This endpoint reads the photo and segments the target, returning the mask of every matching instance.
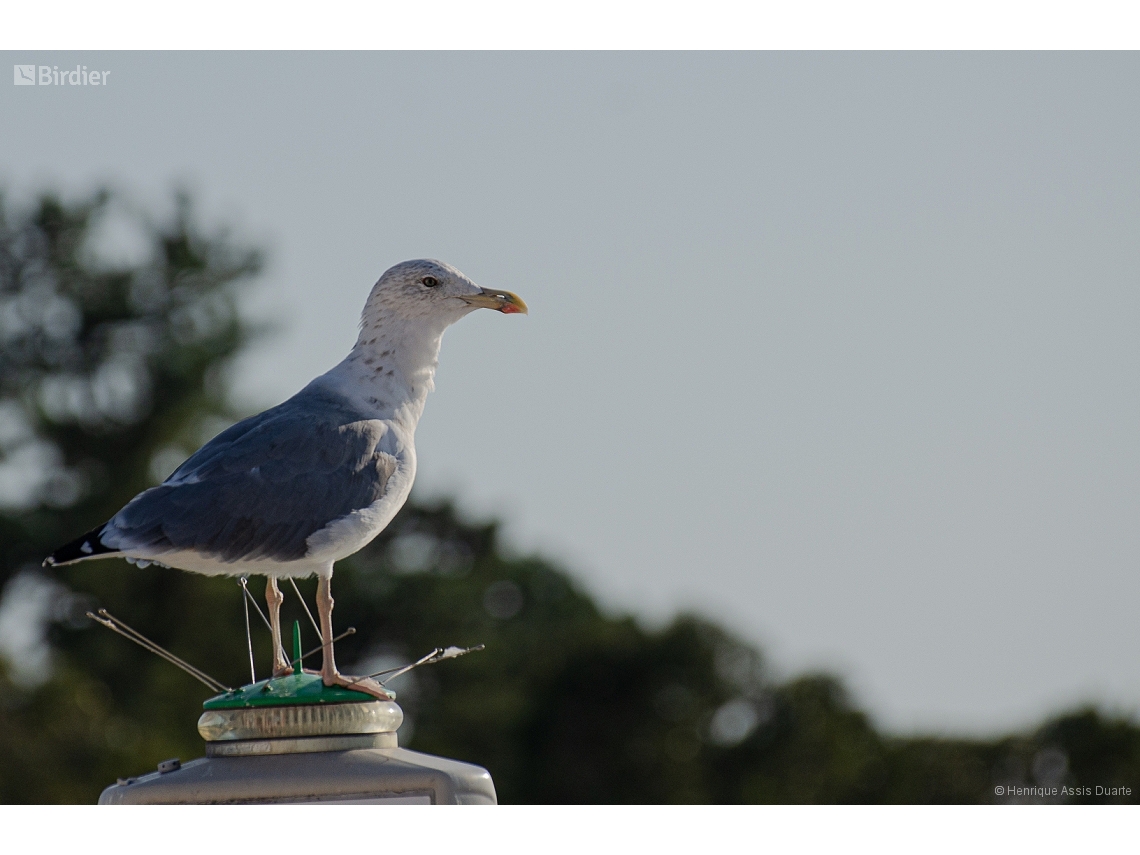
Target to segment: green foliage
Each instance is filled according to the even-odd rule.
[[[373,544],[336,567],[337,625],[358,630],[338,645],[338,660],[353,672],[378,671],[444,645],[486,645],[485,651],[411,673],[393,683],[407,716],[403,745],[481,764],[491,770],[502,802],[989,802],[996,786],[1123,785],[1133,797],[1065,796],[1056,801],[1133,801],[1140,788],[1140,728],[1089,709],[1051,721],[1034,733],[995,741],[890,738],[880,734],[832,677],[813,674],[782,683],[772,680],[759,653],[706,620],[684,615],[657,631],[602,612],[564,571],[537,557],[509,558],[497,543],[495,525],[464,522],[449,505],[409,505]],[[0,673],[0,802],[90,802],[118,776],[141,773],[163,758],[203,753],[194,725],[209,691],[187,675],[87,621],[82,613],[98,604],[230,686],[249,681],[241,592],[233,580],[110,561],[86,562],[45,577],[38,563],[52,548],[101,522],[162,472],[156,462],[189,452],[230,418],[216,374],[251,336],[234,309],[235,290],[257,267],[257,255],[197,232],[184,200],[172,225],[148,228],[152,260],[130,267],[106,268],[91,256],[89,234],[111,202],[104,194],[72,206],[47,198],[26,218],[0,212],[0,423],[0,468],[37,448],[43,475],[0,512],[0,558],[9,603],[30,586],[46,593],[52,664],[47,681],[31,683],[12,666]],[[287,585],[284,619],[301,621],[306,650],[317,642],[307,618]],[[254,615],[258,676],[269,670],[268,633]],[[299,583],[311,603],[313,581]]]
[[[58,569],[50,580],[41,575],[40,562],[54,547],[108,518],[137,492],[155,483],[154,466],[187,454],[231,418],[218,373],[253,333],[236,315],[236,286],[258,269],[258,254],[232,246],[223,236],[206,237],[195,229],[188,200],[179,197],[174,221],[162,226],[122,215],[144,237],[149,258],[131,266],[103,262],[91,235],[116,213],[111,195],[101,193],[72,205],[47,196],[29,213],[13,213],[0,197],[0,482],[4,487],[0,523],[0,581],[7,594],[36,587],[48,593],[54,666],[49,683],[32,690],[4,675],[0,699],[0,801],[90,801],[99,781],[112,780],[140,756],[197,749],[192,733],[149,726],[150,717],[176,716],[199,700],[168,667],[115,638],[92,632],[83,612],[96,603],[121,606],[173,649],[200,660],[198,630],[241,618],[239,605],[216,587],[191,592],[177,576],[157,576],[116,561]]]
[[[8,511],[0,517],[0,585],[20,570],[40,565],[44,548],[108,517],[140,490],[154,483],[149,471],[158,451],[186,454],[196,448],[210,417],[230,417],[217,377],[219,368],[246,343],[251,331],[237,318],[234,286],[258,268],[258,254],[233,248],[224,238],[209,239],[194,230],[188,200],[180,197],[175,222],[163,228],[137,221],[149,241],[152,257],[142,264],[124,267],[101,263],[90,238],[93,228],[109,215],[111,196],[104,192],[72,206],[47,196],[36,210],[15,220],[0,196],[0,452],[5,480],[19,479],[12,462],[33,459],[41,461],[42,481],[5,497]]]

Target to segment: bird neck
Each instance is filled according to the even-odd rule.
[[[378,418],[394,418],[413,432],[423,411],[427,395],[434,387],[434,379],[442,337],[446,324],[424,318],[396,323],[364,323],[355,346],[344,360],[324,376],[341,393]]]

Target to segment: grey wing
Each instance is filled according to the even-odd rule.
[[[260,559],[291,561],[305,557],[308,538],[334,521],[381,499],[398,464],[385,439],[388,428],[384,422],[366,419],[340,403],[300,393],[296,398],[228,429],[198,451],[162,484],[139,495],[106,524],[99,539],[119,550],[154,555],[186,549],[227,562]]]

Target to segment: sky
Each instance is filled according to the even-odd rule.
[[[5,63],[110,70],[105,87],[0,85],[0,185],[17,201],[49,188],[73,197],[106,183],[146,210],[169,211],[174,186],[191,189],[203,221],[267,250],[268,266],[244,304],[249,316],[278,326],[232,368],[234,400],[251,411],[280,402],[348,353],[367,291],[387,266],[412,257],[443,258],[484,286],[517,291],[531,307],[529,317],[476,313],[447,332],[434,391],[417,433],[419,498],[453,495],[470,518],[500,517],[511,549],[555,558],[612,612],[632,612],[654,627],[681,610],[703,613],[763,648],[779,676],[824,669],[840,675],[878,724],[895,732],[998,733],[1088,701],[1130,715],[1139,707],[1140,399],[1136,321],[1140,303],[1140,56],[1134,53],[122,53],[4,52]]]

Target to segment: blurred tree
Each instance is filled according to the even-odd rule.
[[[231,599],[181,578],[143,573],[123,562],[63,569],[48,577],[38,568],[45,553],[74,534],[105,519],[140,490],[160,480],[206,438],[232,421],[220,373],[253,332],[236,314],[236,287],[259,268],[257,253],[233,246],[224,235],[207,237],[196,230],[187,197],[179,196],[172,223],[157,226],[102,192],[71,205],[47,196],[32,210],[15,213],[0,197],[0,580],[5,593],[0,611],[8,641],[22,633],[25,643],[9,659],[0,712],[0,798],[6,801],[90,801],[97,781],[112,779],[136,757],[172,750],[168,737],[146,723],[198,702],[195,691],[141,652],[90,631],[83,613],[103,599],[128,599],[131,614],[167,644],[194,657],[215,623],[236,615]],[[134,263],[107,261],[108,240],[98,237],[119,226],[121,243],[132,239],[144,249]],[[33,644],[42,617],[51,623],[52,661],[37,661]]]
[[[1140,727],[1086,710],[1051,721],[1034,733],[992,741],[890,738],[880,734],[834,679],[820,674],[774,682],[758,652],[707,621],[685,615],[656,632],[603,612],[557,567],[536,557],[510,558],[499,548],[495,525],[465,523],[450,505],[408,505],[376,541],[337,567],[337,623],[359,630],[339,645],[342,661],[361,673],[400,663],[440,645],[486,643],[486,651],[409,674],[393,683],[408,717],[399,739],[408,747],[480,763],[491,771],[503,802],[985,802],[1027,799],[995,794],[995,787],[1128,787],[1125,795],[1060,794],[1055,801],[1135,801],[1140,785]],[[101,604],[162,644],[232,686],[249,679],[240,593],[233,581],[103,560],[43,575],[38,562],[54,547],[106,518],[234,417],[226,404],[219,371],[252,335],[234,309],[236,290],[257,270],[257,254],[199,232],[184,198],[169,226],[141,224],[150,252],[147,261],[117,266],[100,262],[94,237],[113,200],[105,193],[70,206],[48,197],[25,216],[0,208],[0,565],[6,583],[0,631],[32,613],[46,621],[51,658],[37,669],[32,647],[0,663],[0,802],[90,802],[119,775],[140,773],[166,757],[202,754],[194,725],[208,690],[181,672],[83,619],[86,609]],[[285,620],[301,620],[307,649],[317,641],[298,602],[287,595]],[[269,663],[267,631],[256,626],[258,667],[264,676]]]

